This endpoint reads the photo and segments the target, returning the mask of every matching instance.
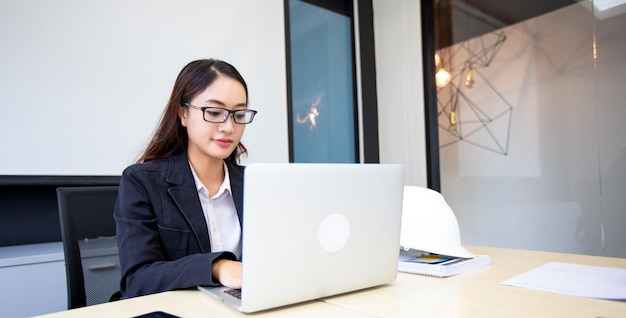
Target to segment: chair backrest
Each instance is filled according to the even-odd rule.
[[[68,309],[76,308],[108,302],[113,294],[119,291],[120,269],[116,238],[116,232],[113,212],[118,192],[118,186],[94,186],[92,187],[63,187],[57,188],[58,207],[65,260],[67,280]]]

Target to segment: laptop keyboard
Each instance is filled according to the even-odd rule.
[[[228,290],[224,290],[224,292],[230,295],[239,299],[241,299],[241,289],[226,289]]]

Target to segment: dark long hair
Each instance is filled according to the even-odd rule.
[[[204,59],[191,62],[184,67],[179,74],[174,85],[169,101],[163,113],[161,121],[150,142],[138,162],[144,162],[152,160],[168,158],[177,153],[186,150],[188,141],[188,137],[186,129],[182,125],[178,117],[178,111],[185,103],[189,102],[213,83],[219,75],[227,76],[238,81],[243,85],[246,95],[246,104],[248,99],[248,89],[245,81],[235,67],[228,63],[220,60],[212,59]],[[239,160],[240,156],[247,153],[246,147],[240,142],[227,159],[236,162]]]

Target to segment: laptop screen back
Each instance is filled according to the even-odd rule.
[[[242,311],[249,312],[266,309],[347,292],[388,283],[394,280],[397,274],[397,268],[404,179],[404,174],[402,165],[372,164],[259,164],[249,164],[245,171],[244,194],[242,300]]]

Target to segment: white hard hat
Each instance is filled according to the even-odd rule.
[[[432,253],[464,258],[476,257],[461,245],[460,232],[457,220],[453,212],[441,194],[433,190],[426,188],[414,186],[404,186],[404,192],[401,233],[401,247],[407,249],[414,249]]]

